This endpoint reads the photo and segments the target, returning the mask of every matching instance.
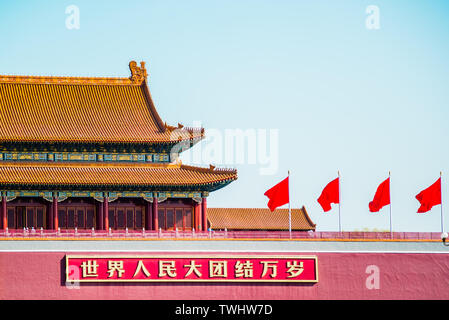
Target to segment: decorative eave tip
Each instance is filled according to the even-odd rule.
[[[129,67],[131,72],[130,80],[134,83],[141,83],[145,80],[147,79],[147,71],[145,67],[145,62],[140,62],[140,67],[138,66],[136,61],[132,61],[129,63]]]
[[[174,132],[180,134],[180,136],[176,139],[181,140],[183,140],[183,136],[185,138],[187,138],[183,135],[187,134],[189,139],[202,138],[204,137],[205,133],[205,129],[201,127],[202,128],[192,127],[186,127],[182,124],[178,122],[178,127],[169,125],[165,122],[164,125],[165,129],[169,131],[170,133]]]

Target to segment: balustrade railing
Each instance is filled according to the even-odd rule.
[[[323,231],[314,232],[308,231],[293,231],[291,234],[287,231],[234,231],[222,230],[218,231],[212,230],[207,231],[189,230],[147,230],[143,229],[139,230],[130,230],[126,229],[120,230],[71,229],[47,230],[43,229],[25,228],[24,229],[0,230],[0,240],[15,239],[40,239],[38,238],[58,239],[62,238],[69,239],[108,239],[112,240],[129,239],[176,239],[180,240],[197,239],[211,240],[232,239],[237,239],[248,240],[253,239],[269,241],[289,239],[295,240],[344,241],[364,240],[368,241],[385,240],[441,240],[441,234],[437,232],[345,232]]]

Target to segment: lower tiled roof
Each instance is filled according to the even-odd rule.
[[[234,230],[289,230],[289,216],[288,209],[277,209],[272,212],[267,208],[208,208],[207,213],[211,228],[217,230],[221,229]],[[307,213],[305,207],[298,209],[291,209],[292,230],[315,230],[315,225],[311,220]]]
[[[180,164],[114,164],[92,163],[87,164],[69,163],[22,163],[0,162],[0,186],[5,185],[24,185],[28,186],[39,185],[57,186],[60,185],[69,186],[74,185],[107,186],[119,185],[136,186],[197,186],[221,183],[222,182],[230,182],[238,178],[236,170],[229,170],[210,168],[202,168],[187,166]]]

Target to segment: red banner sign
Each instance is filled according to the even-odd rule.
[[[66,255],[66,281],[71,282],[209,282],[318,282],[317,256],[284,256],[234,255],[179,255],[161,256],[149,255],[129,256],[125,255],[117,256],[88,256]]]

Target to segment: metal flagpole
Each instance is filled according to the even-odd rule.
[[[291,207],[290,202],[291,204],[290,197],[290,170],[288,170],[288,188],[289,204],[289,230],[290,240],[292,237],[292,233],[291,235],[292,230],[290,229],[292,229],[291,222]]]
[[[391,198],[391,172],[389,171],[389,190],[390,206],[390,238],[392,238],[392,208],[391,201],[392,203]]]
[[[440,189],[441,203],[440,208],[441,206],[441,231],[443,234],[444,230],[443,215],[443,202],[442,185],[442,171],[440,171]]]
[[[341,193],[340,182],[341,184],[340,179],[340,172],[338,169],[338,178],[339,184],[338,188],[339,194],[339,230],[340,234],[342,232],[341,225]]]

